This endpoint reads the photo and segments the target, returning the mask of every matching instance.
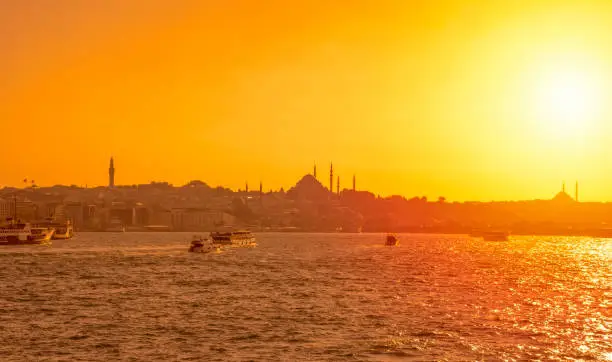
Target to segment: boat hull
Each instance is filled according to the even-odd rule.
[[[32,245],[51,244],[52,237],[53,235],[53,231],[49,231],[38,235],[27,235],[25,238],[15,235],[6,236],[0,237],[0,245]]]
[[[52,244],[51,240],[49,239],[32,239],[34,240],[30,240],[20,241],[21,240],[13,241],[1,241],[0,239],[0,245],[48,245]]]

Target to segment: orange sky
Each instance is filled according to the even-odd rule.
[[[110,0],[74,1],[62,0],[0,1],[0,116],[5,150],[0,162],[0,185],[19,185],[25,176],[42,185],[64,184],[105,185],[109,156],[115,156],[119,185],[164,180],[179,185],[194,179],[234,188],[264,183],[264,188],[290,187],[317,162],[320,179],[326,180],[330,160],[345,187],[356,172],[359,188],[382,194],[445,196],[451,201],[551,198],[565,179],[571,187],[577,178],[581,183],[581,200],[612,200],[612,109],[609,89],[612,78],[612,3],[607,1],[413,1],[303,0],[212,1]],[[579,85],[559,102],[556,89],[567,83]]]

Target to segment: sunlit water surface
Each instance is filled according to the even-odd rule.
[[[212,254],[186,253],[191,234],[173,233],[81,233],[73,240],[55,241],[51,247],[35,246],[1,247],[0,252],[0,361],[44,360],[87,361],[125,360],[280,360],[284,361],[401,360],[612,360],[611,314],[612,240],[552,237],[518,237],[509,242],[487,242],[462,236],[424,235],[401,235],[400,247],[384,247],[382,234],[315,234],[281,233],[257,234],[259,247]]]

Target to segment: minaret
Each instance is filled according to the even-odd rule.
[[[248,183],[249,182],[245,182],[245,192],[248,193],[249,192]]]
[[[330,193],[333,193],[333,163],[330,163],[330,180],[329,178],[330,184],[329,189]]]
[[[336,182],[337,193],[338,197],[340,194],[340,178],[341,177],[337,176],[337,184]]]
[[[314,164],[314,168],[313,175],[316,180],[317,178],[317,173],[316,164]]]
[[[562,192],[565,193],[565,182],[564,180],[562,187]]]
[[[356,178],[354,173],[352,181],[352,189],[354,193],[356,190]]]
[[[578,183],[576,180],[575,191],[575,201],[578,202]]]
[[[110,158],[109,175],[109,188],[113,188],[115,185],[115,179],[114,181],[115,175],[114,161],[113,157]]]

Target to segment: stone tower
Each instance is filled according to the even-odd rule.
[[[115,185],[115,174],[114,161],[113,157],[110,158],[109,173],[109,188],[113,188]]]

